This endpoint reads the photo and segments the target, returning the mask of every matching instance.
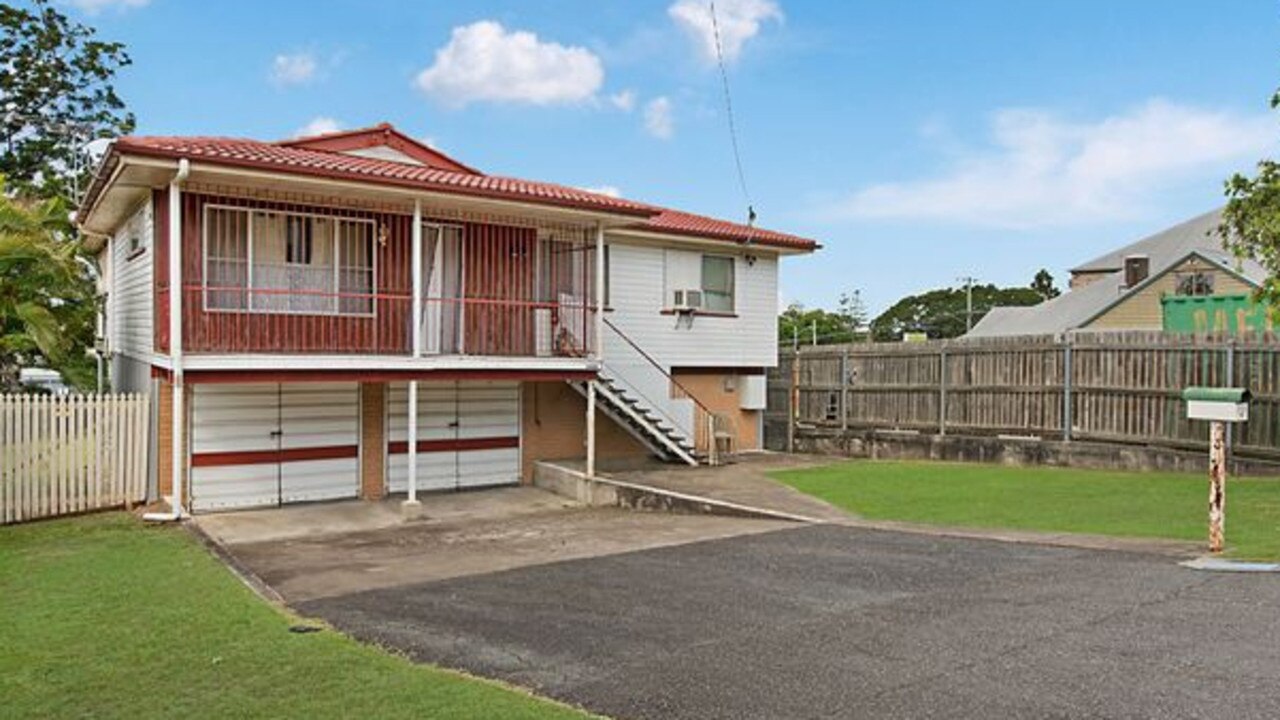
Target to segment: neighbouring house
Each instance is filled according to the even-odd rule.
[[[1181,332],[1238,332],[1270,328],[1270,316],[1265,307],[1254,304],[1250,296],[1266,278],[1266,270],[1254,260],[1240,260],[1224,249],[1217,231],[1222,211],[1217,209],[1103,255],[1072,269],[1068,292],[1034,306],[992,308],[965,337],[982,337],[1062,333],[1069,330],[1165,330]]]
[[[193,512],[495,485],[528,481],[538,459],[657,457],[694,464],[720,450],[759,448],[767,366],[775,364],[778,263],[783,256],[813,252],[819,245],[808,239],[568,187],[484,174],[385,125],[278,142],[212,137],[124,137],[112,143],[79,210],[79,222],[99,260],[105,304],[104,342],[114,390],[153,393],[153,494]]]

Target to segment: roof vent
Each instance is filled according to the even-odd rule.
[[[1149,275],[1150,260],[1148,255],[1142,254],[1129,255],[1124,257],[1124,276],[1126,288],[1131,288],[1143,282]]]

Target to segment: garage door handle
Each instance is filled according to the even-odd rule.
[[[449,429],[450,428],[456,428],[460,425],[459,421],[453,421],[448,424]]]
[[[269,433],[270,437],[274,438],[278,438],[282,436],[282,430],[274,430]]]

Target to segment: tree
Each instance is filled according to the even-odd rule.
[[[859,289],[840,294],[836,311],[829,311],[817,308],[809,309],[798,303],[790,305],[779,317],[778,334],[779,342],[784,346],[789,346],[794,342],[809,344],[813,342],[816,333],[818,344],[845,343],[856,341],[867,324],[868,313]]]
[[[88,263],[79,254],[78,245],[65,238],[67,208],[60,198],[39,201],[11,198],[0,182],[0,393],[19,390],[19,367],[42,366],[58,370],[70,384],[83,388],[91,386],[94,375],[93,364],[85,350],[93,336],[97,310]]]
[[[134,121],[111,84],[117,70],[132,63],[121,43],[95,40],[95,29],[70,21],[45,0],[33,0],[30,10],[0,3],[0,100],[0,141],[4,150],[0,158],[0,174],[6,177],[11,191],[46,198],[61,197],[74,204],[73,189],[84,186],[91,171],[84,159],[85,145],[93,139],[113,137],[133,131]]]
[[[1227,249],[1241,259],[1250,258],[1262,265],[1269,275],[1255,293],[1255,298],[1273,308],[1280,308],[1280,163],[1264,158],[1256,164],[1256,175],[1248,177],[1240,173],[1233,174],[1225,183],[1225,194],[1228,199],[1217,231]],[[1271,96],[1270,105],[1273,110],[1280,108],[1280,89]]]
[[[1037,292],[1043,300],[1047,300],[1055,298],[1061,294],[1060,290],[1055,286],[1053,277],[1047,270],[1042,268],[1035,275],[1030,285],[1031,289]]]
[[[869,314],[864,301],[862,299],[860,290],[854,290],[847,293],[842,293],[838,299],[838,313],[846,322],[851,330],[855,332],[865,327],[869,319]]]
[[[931,339],[954,338],[966,333],[968,307],[965,287],[937,289],[903,298],[871,322],[871,334],[875,341],[900,341],[905,333],[924,333]],[[1039,292],[1028,287],[998,288],[994,284],[972,286],[973,316],[974,324],[994,306],[1024,306],[1037,304],[1043,300]]]

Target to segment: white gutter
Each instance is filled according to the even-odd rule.
[[[166,513],[147,513],[143,518],[149,521],[175,521],[183,518],[183,471],[186,464],[184,388],[182,357],[182,248],[181,186],[190,173],[189,160],[180,159],[177,172],[169,184],[168,242],[169,312],[169,340],[172,371],[171,494],[170,511]]]

